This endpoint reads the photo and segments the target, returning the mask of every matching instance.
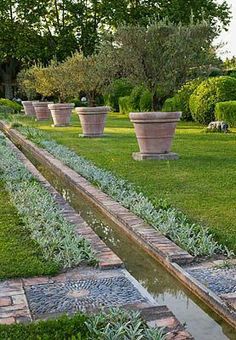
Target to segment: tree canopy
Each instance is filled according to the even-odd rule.
[[[25,61],[25,62],[39,60],[45,62],[55,57],[60,61],[64,59],[72,52],[76,50],[81,51],[86,55],[90,55],[94,52],[103,32],[112,30],[122,24],[136,24],[147,25],[152,21],[167,18],[174,23],[182,22],[184,24],[190,23],[192,16],[195,20],[204,18],[208,20],[212,26],[225,27],[229,24],[230,16],[230,11],[226,1],[222,1],[221,5],[215,0],[118,0],[120,1],[109,0],[0,0],[0,60],[4,60],[11,57]]]

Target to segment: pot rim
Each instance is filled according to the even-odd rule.
[[[31,104],[36,103],[40,102],[36,100],[34,101],[21,101],[22,104],[26,104],[27,105],[28,104],[33,105]]]
[[[33,106],[36,107],[43,106],[47,106],[51,104],[53,104],[53,102],[32,102]]]
[[[154,111],[152,112],[131,112],[129,115],[130,120],[135,123],[138,122],[163,122],[168,122],[179,121],[182,114],[183,113],[179,111],[171,112]]]
[[[76,107],[75,109],[78,114],[105,114],[109,112],[110,111],[110,107],[106,106],[98,106],[96,107]]]
[[[53,104],[48,104],[49,109],[68,109],[68,108],[72,109],[74,108],[74,104],[72,103],[51,103]]]

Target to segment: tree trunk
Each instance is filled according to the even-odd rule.
[[[152,104],[152,108],[154,112],[159,111],[162,109],[161,97],[160,99],[156,93],[153,96]]]
[[[5,98],[10,99],[14,98],[13,87],[16,79],[16,75],[19,64],[17,61],[11,58],[10,59],[0,65],[0,75],[2,80],[2,84],[3,84],[5,88],[5,92],[4,94]]]

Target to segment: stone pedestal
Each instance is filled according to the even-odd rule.
[[[155,153],[148,154],[146,153],[136,152],[132,154],[133,159],[138,161],[147,160],[175,160],[179,159],[179,155],[175,153],[169,152],[171,153],[165,153],[161,154]]]

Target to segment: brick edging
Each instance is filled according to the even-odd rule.
[[[12,139],[15,144],[20,144],[21,148],[26,151],[31,153],[35,157],[50,168],[56,174],[64,178],[79,194],[83,196],[93,204],[125,232],[138,243],[151,255],[164,265],[167,270],[177,278],[191,291],[207,304],[219,315],[233,327],[236,328],[236,312],[230,309],[225,302],[210,290],[201,284],[183,269],[179,264],[185,264],[192,261],[193,257],[148,225],[135,215],[95,187],[73,170],[54,157],[45,150],[39,148],[31,142],[24,138],[20,133],[13,129],[9,130],[8,126],[3,122],[0,121],[0,128]]]

